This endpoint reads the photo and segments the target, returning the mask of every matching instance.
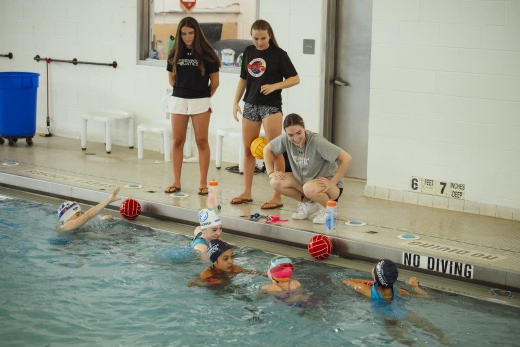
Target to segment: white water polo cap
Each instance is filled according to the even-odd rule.
[[[62,203],[59,209],[58,214],[58,221],[61,222],[65,222],[69,219],[76,213],[81,211],[81,207],[75,202],[69,201],[67,201]]]
[[[201,228],[204,229],[215,226],[218,226],[222,224],[220,219],[216,213],[215,210],[206,208],[201,210],[198,214],[200,225]]]

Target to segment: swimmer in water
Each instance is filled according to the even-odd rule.
[[[116,186],[111,195],[106,199],[83,213],[79,204],[72,201],[66,201],[62,203],[58,211],[58,221],[64,223],[56,228],[59,233],[67,233],[72,232],[87,222],[98,214],[107,206],[111,203],[121,199],[117,196],[121,186]],[[113,218],[110,216],[104,216],[104,219]]]
[[[298,280],[291,279],[294,267],[291,259],[281,256],[275,256],[270,262],[267,274],[272,283],[261,287],[261,290],[266,293],[274,295],[279,301],[289,306],[304,308],[315,308],[321,305],[320,301],[306,293]]]
[[[218,240],[211,240],[208,245],[207,255],[209,259],[213,264],[207,268],[200,274],[198,279],[193,280],[188,283],[188,286],[203,286],[219,284],[225,284],[238,273],[255,274],[263,274],[256,270],[248,270],[234,264],[233,251],[229,244],[223,241],[216,239]]]
[[[200,226],[194,229],[194,237],[191,242],[190,249],[196,254],[197,258],[207,261],[209,260],[207,253],[209,241],[221,239],[222,231],[222,224],[220,219],[214,210],[206,208],[201,210],[198,214]]]

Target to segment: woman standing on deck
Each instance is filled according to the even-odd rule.
[[[175,45],[169,53],[167,64],[169,83],[174,89],[168,105],[171,117],[173,144],[172,149],[173,183],[165,189],[166,194],[181,191],[181,175],[183,159],[183,150],[186,139],[187,128],[190,116],[193,125],[199,156],[200,179],[198,193],[200,195],[208,195],[207,176],[210,159],[210,149],[208,141],[208,129],[212,110],[211,99],[219,85],[219,74],[220,62],[218,57],[203,33],[198,22],[193,17],[185,17],[180,22],[177,29]]]
[[[231,200],[231,204],[239,204],[252,202],[252,184],[255,166],[255,159],[250,150],[250,146],[254,139],[259,136],[262,125],[268,142],[282,133],[282,103],[281,90],[298,84],[300,79],[287,53],[279,47],[270,24],[264,20],[258,20],[253,23],[250,31],[253,41],[253,45],[247,47],[243,53],[243,63],[233,105],[233,115],[236,121],[239,121],[237,113],[242,114],[242,135],[244,146],[244,189],[242,193]],[[261,206],[262,209],[271,209],[283,207],[281,195],[275,191],[272,198]],[[275,169],[279,171],[284,171],[284,159],[282,155],[274,157]],[[244,92],[244,111],[241,110],[239,104]]]

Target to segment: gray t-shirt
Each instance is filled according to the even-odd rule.
[[[285,133],[270,141],[271,150],[277,155],[287,152],[293,175],[297,181],[303,184],[313,179],[320,177],[331,179],[337,171],[338,165],[336,160],[342,150],[341,148],[331,143],[321,135],[306,129],[306,144],[303,148],[299,148],[291,142]],[[337,183],[338,188],[343,188],[343,178]]]

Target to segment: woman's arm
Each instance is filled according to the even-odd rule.
[[[300,79],[298,75],[294,76],[292,76],[280,82],[272,84],[266,84],[261,86],[260,91],[262,94],[267,95],[277,90],[279,90],[289,88],[300,83]]]
[[[174,72],[172,72],[168,71],[168,75],[169,83],[173,88],[174,85],[176,80],[176,76]]]
[[[219,71],[212,73],[209,75],[210,83],[209,88],[210,86],[210,96],[213,96],[215,93],[219,85]]]
[[[233,105],[233,115],[236,121],[238,122],[239,120],[237,114],[238,113],[242,114],[242,112],[240,108],[239,103],[245,91],[246,87],[246,80],[241,78],[239,78],[234,100]]]
[[[347,151],[342,150],[341,151],[336,160],[339,161],[339,164],[336,172],[332,178],[330,179],[334,186],[335,185],[344,177],[344,176],[351,163],[352,159],[351,155],[346,152]]]

